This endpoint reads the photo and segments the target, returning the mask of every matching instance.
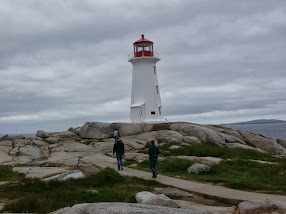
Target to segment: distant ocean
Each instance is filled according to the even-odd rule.
[[[252,124],[234,125],[230,125],[226,124],[222,126],[224,126],[240,130],[247,131],[257,134],[259,134],[270,137],[277,138],[282,140],[286,140],[286,123],[269,123],[265,124]]]

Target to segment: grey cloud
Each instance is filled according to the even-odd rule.
[[[5,0],[0,2],[0,28],[2,29],[0,37],[1,46],[0,51],[0,133],[6,132],[13,133],[33,132],[37,129],[44,128],[50,131],[81,125],[86,121],[128,121],[131,84],[132,65],[127,62],[127,55],[132,52],[132,43],[140,38],[140,34],[144,33],[147,39],[154,41],[155,52],[159,52],[162,59],[157,65],[164,114],[172,120],[186,120],[195,122],[212,123],[234,122],[242,118],[268,118],[272,116],[281,119],[286,119],[285,102],[286,58],[286,2],[281,0],[229,1],[225,0],[163,1],[151,1],[135,2],[130,0],[124,1],[80,1],[76,0],[55,2],[30,0],[24,1],[11,1]]]

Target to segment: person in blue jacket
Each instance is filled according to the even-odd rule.
[[[157,174],[156,167],[158,156],[158,155],[160,152],[159,148],[155,145],[155,141],[153,140],[152,140],[150,141],[151,145],[150,145],[148,150],[149,158],[150,169],[153,174],[152,178],[156,178],[158,173]]]
[[[118,170],[123,170],[123,163],[122,158],[124,154],[125,151],[124,147],[124,143],[120,140],[119,136],[116,136],[116,140],[114,144],[113,150],[113,154],[116,153],[117,162],[118,166]]]

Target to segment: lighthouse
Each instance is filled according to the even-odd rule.
[[[133,53],[129,55],[128,60],[133,65],[132,80],[131,102],[130,111],[130,116],[131,122],[138,123],[152,123],[163,122],[162,107],[161,105],[160,90],[158,79],[158,74],[156,64],[160,59],[158,54],[154,53],[153,48],[153,42],[148,40],[144,38],[144,35],[141,35],[141,39],[133,43]]]

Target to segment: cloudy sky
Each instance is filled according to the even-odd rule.
[[[132,51],[132,44],[144,33],[146,38],[154,42],[155,52],[159,53],[161,60],[157,67],[164,116],[170,121],[187,121],[204,124],[217,124],[244,121],[255,119],[286,119],[286,0],[159,0],[155,1],[113,0],[0,0],[0,134],[9,133],[33,133],[40,129],[48,131],[60,131],[83,125],[85,121],[129,122],[132,69],[132,64],[128,62],[128,56]]]

